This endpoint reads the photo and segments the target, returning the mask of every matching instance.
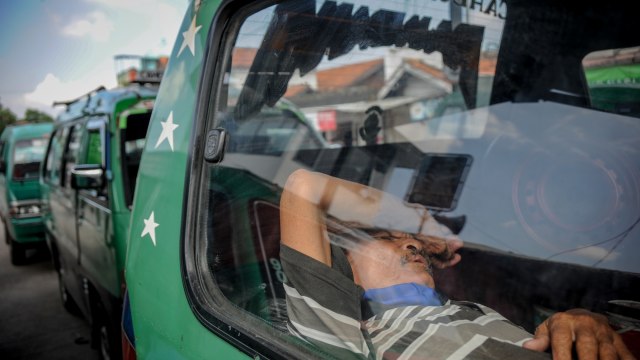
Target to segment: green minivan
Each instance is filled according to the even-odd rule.
[[[434,337],[432,352],[407,356],[392,344],[402,337],[408,347],[429,337],[441,324],[434,316],[433,327],[416,338],[404,338],[414,323],[394,320],[393,314],[375,328],[360,328],[373,334],[368,355],[337,328],[320,331],[291,321],[290,297],[321,309],[320,301],[292,291],[280,255],[281,195],[291,175],[301,170],[324,174],[381,190],[403,211],[378,214],[374,230],[400,230],[428,236],[432,218],[465,241],[459,265],[434,272],[436,291],[447,299],[486,305],[531,334],[552,313],[581,307],[603,314],[636,356],[640,355],[637,339],[640,331],[640,261],[640,119],[623,106],[601,107],[587,80],[590,69],[614,64],[639,67],[638,48],[637,13],[629,2],[528,0],[360,1],[299,0],[225,1],[193,1],[185,16],[158,93],[139,170],[128,237],[125,270],[127,288],[122,317],[124,357],[144,359],[185,358],[191,359],[336,358],[333,348],[342,348],[341,358],[464,358],[468,347],[452,348],[449,342],[461,340],[453,327],[449,337]],[[338,211],[327,205],[327,213],[342,223],[344,234],[357,231],[349,225],[367,210],[356,206]],[[333,189],[321,201],[367,198],[369,193]],[[329,278],[315,284],[317,292],[334,291]],[[319,267],[311,260],[297,265],[308,272]],[[353,318],[327,312],[333,318],[352,325]],[[480,325],[496,320],[487,314]],[[487,339],[474,336],[475,346]],[[497,353],[480,358],[501,358]],[[638,96],[625,102],[640,103]]]
[[[17,265],[24,263],[27,249],[35,246],[44,245],[44,228],[42,220],[42,207],[38,180],[40,164],[43,158],[50,133],[52,129],[52,124],[45,123],[13,126],[6,127],[0,137],[0,217],[2,218],[5,231],[5,242],[11,246],[10,256],[12,264]]]
[[[131,204],[142,150],[158,85],[133,84],[129,86],[112,89],[99,88],[75,100],[59,103],[67,107],[58,117],[49,142],[42,168],[41,179],[42,198],[47,210],[44,215],[46,237],[58,275],[60,294],[64,307],[72,313],[83,315],[92,324],[92,346],[97,347],[102,358],[118,358],[120,354],[120,319],[124,280],[124,262]]]

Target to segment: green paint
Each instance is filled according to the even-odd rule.
[[[637,88],[640,87],[640,64],[631,64],[627,65],[622,65],[607,67],[590,68],[585,71],[586,78],[590,88],[602,86],[632,86]]]

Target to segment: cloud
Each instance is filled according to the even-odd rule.
[[[155,12],[158,5],[158,1],[154,0],[138,0],[134,1],[128,0],[87,0],[87,2],[92,3],[109,8],[121,10],[125,10],[134,12],[144,14],[151,12]]]
[[[69,83],[65,83],[49,72],[45,77],[36,87],[33,91],[24,95],[25,100],[28,102],[38,104],[51,104],[56,100],[62,100],[63,94],[67,94],[75,90],[75,86]],[[77,92],[75,96],[80,95]]]
[[[49,73],[36,85],[34,90],[23,95],[24,101],[27,106],[39,108],[51,108],[54,101],[69,100],[77,98],[101,85],[110,88],[116,85],[116,81],[111,60],[96,65],[91,74],[84,74],[84,76],[68,80],[63,80],[52,73]]]
[[[190,2],[181,3],[175,0],[84,0],[96,9],[83,19],[71,23],[62,30],[65,35],[79,37],[89,36],[97,41],[104,42],[109,41],[109,46],[103,48],[114,48],[112,55],[124,54],[147,55],[153,56],[169,54],[177,37],[184,14]]]
[[[73,37],[88,37],[94,41],[101,42],[105,42],[109,39],[111,34],[114,29],[114,25],[104,13],[100,11],[94,11],[89,13],[85,19],[80,19],[73,21],[62,29],[62,34]]]
[[[59,29],[64,36],[78,38],[85,38],[91,42],[82,46],[83,54],[67,54],[78,59],[75,64],[76,70],[69,74],[67,65],[48,69],[47,74],[31,87],[32,90],[25,93],[16,93],[12,96],[2,94],[2,102],[18,114],[26,108],[34,108],[51,113],[58,113],[63,107],[52,108],[53,101],[74,99],[101,85],[111,88],[116,86],[116,76],[114,66],[114,55],[126,54],[145,55],[169,55],[179,32],[180,25],[189,2],[182,3],[176,0],[139,0],[135,1],[123,0],[84,0],[94,6],[91,11],[73,21],[65,20],[65,16],[51,14],[53,23],[60,25],[67,23]]]
[[[169,55],[172,48],[177,37],[184,13],[184,9],[178,9],[166,3],[155,3],[153,6],[153,12],[149,12],[147,7],[145,12],[140,12],[138,16],[140,22],[146,24],[133,34],[129,34],[127,41],[122,44],[119,50],[123,53],[127,53],[147,55]]]

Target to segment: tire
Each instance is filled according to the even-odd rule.
[[[69,293],[63,280],[62,274],[63,270],[61,269],[57,269],[58,278],[59,292],[62,304],[65,310],[69,313],[75,316],[79,317],[81,316],[81,312],[78,306],[74,300]]]
[[[120,360],[122,357],[122,351],[120,341],[117,337],[113,328],[109,326],[108,322],[104,316],[100,316],[96,322],[93,334],[96,336],[95,342],[100,360]]]
[[[16,242],[12,239],[9,239],[10,243],[11,251],[10,250],[11,263],[15,266],[23,265],[26,261],[26,251],[25,247],[21,244]],[[9,236],[8,233],[4,236]]]

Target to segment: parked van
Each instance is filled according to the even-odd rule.
[[[449,345],[461,339],[452,326],[451,337],[432,338],[433,353],[407,355],[412,341],[425,341],[440,322],[403,344],[396,341],[413,327],[412,321],[381,321],[371,342],[351,342],[338,323],[355,324],[354,340],[361,331],[375,331],[336,310],[309,314],[327,322],[325,329],[311,328],[289,320],[291,299],[324,310],[322,302],[291,289],[280,258],[281,193],[291,175],[301,170],[326,174],[383,191],[401,211],[379,214],[369,231],[400,230],[429,235],[433,218],[465,241],[460,264],[434,273],[436,290],[448,299],[484,304],[531,333],[552,313],[578,307],[602,313],[638,357],[640,277],[640,118],[620,107],[598,107],[585,76],[586,69],[618,63],[639,68],[639,57],[619,56],[640,47],[635,10],[628,2],[616,0],[604,7],[596,0],[569,4],[556,1],[328,1],[322,0],[193,2],[187,11],[156,101],[136,185],[126,259],[127,294],[123,313],[124,355],[140,358],[241,359],[284,358],[462,358],[485,338],[478,335],[463,348]],[[357,206],[334,208],[331,201],[325,210],[343,226],[342,234],[359,234],[355,222],[367,210]],[[352,191],[347,187],[327,190],[321,201],[374,197],[369,191]],[[319,294],[353,282],[346,275],[333,287],[329,276],[315,285]],[[318,262],[309,257],[298,269],[319,269]],[[317,133],[342,145],[336,148],[317,140]],[[472,327],[497,319],[492,312]],[[334,231],[326,237],[341,246]]]
[[[59,281],[60,294],[64,307],[72,313],[81,314],[90,322],[92,330],[92,344],[98,347],[103,358],[117,358],[121,354],[119,326],[124,276],[124,260],[131,205],[142,150],[156,92],[156,87],[132,85],[110,90],[99,88],[75,100],[62,103],[67,109],[59,115],[48,146],[41,176],[42,197],[47,209],[44,218],[47,239]]]
[[[42,206],[40,198],[39,179],[39,169],[53,124],[43,124],[29,124],[6,127],[0,137],[0,214],[2,218],[5,232],[5,242],[11,246],[10,258],[14,265],[22,264],[25,260],[27,248],[44,245],[44,229],[42,221]]]

